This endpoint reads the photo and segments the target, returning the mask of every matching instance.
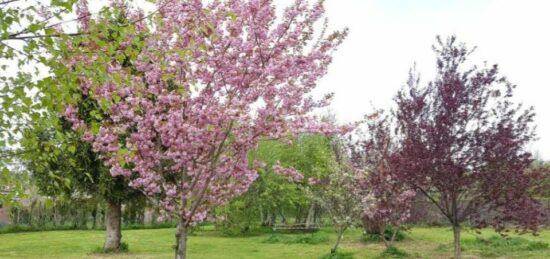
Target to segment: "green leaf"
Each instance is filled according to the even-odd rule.
[[[29,32],[33,33],[36,32],[42,28],[43,27],[39,24],[35,23],[36,24],[31,24],[28,28]]]
[[[229,11],[228,10],[227,15],[232,21],[235,21],[237,18],[237,14],[236,16],[235,12],[231,11]]]
[[[92,122],[91,125],[90,129],[92,133],[92,134],[97,135],[99,133],[100,125],[100,124],[96,122]]]
[[[64,185],[68,188],[70,189],[71,187],[71,180],[69,178],[65,178],[63,179],[64,181]]]

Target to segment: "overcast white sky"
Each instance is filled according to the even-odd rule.
[[[335,92],[335,98],[331,109],[341,121],[354,121],[362,119],[363,115],[372,111],[371,103],[378,108],[389,108],[395,93],[406,81],[409,69],[415,61],[423,79],[428,80],[432,78],[435,68],[435,57],[431,49],[437,35],[457,35],[458,39],[478,48],[473,58],[480,63],[484,61],[500,64],[502,73],[518,86],[516,94],[520,102],[536,108],[539,139],[530,149],[546,160],[550,160],[550,86],[548,82],[550,75],[550,1],[542,0],[346,0],[326,0],[327,15],[332,28],[350,27],[350,35],[335,55],[335,60],[326,77],[321,81],[319,92]],[[294,0],[273,0],[281,8],[290,5]],[[103,1],[90,1],[93,6]]]
[[[512,82],[518,85],[516,93],[518,100],[526,105],[535,107],[539,139],[530,149],[546,160],[550,159],[550,16],[550,1],[539,0],[357,0],[326,0],[326,9],[330,24],[335,28],[350,27],[350,35],[335,55],[335,60],[327,76],[320,82],[320,91],[334,91],[335,99],[331,108],[343,122],[361,119],[363,115],[372,110],[371,102],[378,108],[389,108],[395,93],[406,81],[409,69],[415,61],[422,78],[429,81],[435,72],[435,57],[431,48],[436,35],[456,35],[458,39],[478,48],[472,58],[481,65],[483,61],[500,64],[501,72]],[[277,4],[289,4],[292,0],[276,0]]]

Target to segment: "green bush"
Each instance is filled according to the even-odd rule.
[[[149,224],[131,224],[123,225],[122,228],[123,230],[127,230],[146,229],[152,229],[171,228],[175,228],[177,224],[176,223],[166,222],[168,223]]]
[[[409,258],[410,256],[408,253],[393,246],[392,246],[383,251],[380,258]]]
[[[32,225],[26,225],[19,224],[15,225],[7,225],[0,229],[0,234],[5,233],[11,233],[34,232],[44,231],[65,230],[84,230],[88,229],[88,228],[84,226],[68,225],[57,226],[49,225],[40,226],[40,227]]]
[[[366,242],[378,242],[382,241],[382,237],[381,234],[368,233],[364,233],[361,237],[361,241]],[[393,241],[401,241],[405,239],[406,237],[404,231],[400,230],[396,233],[395,240]],[[384,231],[384,235],[386,239],[386,240],[390,240],[393,233],[393,230],[390,228],[386,228]]]
[[[40,226],[21,224],[15,225],[4,225],[0,230],[0,234],[7,233],[35,232],[46,231],[71,230],[91,230],[91,228],[84,226],[80,226],[71,224],[65,225],[59,225],[55,226],[50,224],[46,225]],[[122,225],[122,230],[147,229],[174,228],[177,225],[174,223],[160,223],[158,224],[146,225],[142,224],[138,224]],[[105,226],[101,226],[93,229],[94,230],[105,230]]]

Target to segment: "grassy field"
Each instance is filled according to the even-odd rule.
[[[118,254],[102,254],[95,252],[101,246],[104,235],[104,231],[56,231],[25,233],[0,234],[0,258],[173,258],[174,229],[150,229],[148,230],[131,230],[123,231],[123,241],[129,245],[129,252]],[[315,234],[313,240],[309,234],[266,234],[250,237],[224,237],[210,229],[204,229],[190,237],[188,254],[191,259],[252,258],[318,258],[328,252],[335,237],[328,228]],[[543,231],[540,236],[534,237],[530,235],[514,236],[510,239],[504,239],[495,236],[494,232],[487,230],[480,237],[469,231],[464,231],[463,236],[464,258],[550,258],[550,250],[547,245],[550,241],[550,230]],[[407,252],[411,258],[450,258],[452,253],[452,231],[448,228],[421,228],[417,227],[408,232],[405,240],[397,243],[399,249]],[[342,251],[352,253],[353,258],[380,258],[384,248],[382,243],[360,241],[361,231],[357,229],[348,232],[341,247]]]

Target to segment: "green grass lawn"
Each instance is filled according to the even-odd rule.
[[[94,252],[101,246],[104,236],[104,231],[56,231],[25,233],[0,234],[0,258],[173,258],[174,229],[148,229],[146,230],[131,230],[123,231],[123,241],[129,245],[129,252],[120,254],[99,254]],[[267,234],[250,237],[224,237],[210,229],[204,229],[189,238],[188,257],[192,259],[199,258],[215,259],[228,258],[283,258],[287,259],[302,258],[318,258],[328,253],[335,236],[328,228],[314,235],[321,236],[315,244],[291,243],[301,239],[299,234],[283,234],[274,236]],[[463,231],[464,258],[550,258],[550,250],[547,246],[550,241],[550,230],[544,230],[538,238],[530,235],[514,236],[509,240],[494,237],[494,231],[487,230],[482,233],[482,241],[470,231]],[[396,243],[399,249],[407,252],[411,258],[450,258],[452,253],[452,233],[450,228],[423,228],[417,227],[408,232],[406,240]],[[352,253],[354,258],[379,258],[384,249],[383,243],[360,241],[361,231],[358,229],[347,232],[340,250]]]

